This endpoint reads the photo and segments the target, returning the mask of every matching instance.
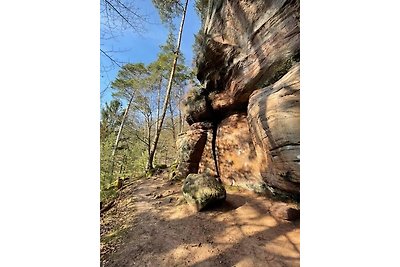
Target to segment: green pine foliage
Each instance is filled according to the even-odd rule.
[[[152,1],[154,5],[157,9],[159,13],[160,18],[163,23],[172,24],[172,20],[176,17],[182,13],[183,8],[182,3],[178,0],[152,0]]]

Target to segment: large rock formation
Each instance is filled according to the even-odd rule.
[[[291,0],[287,1],[281,0],[250,0],[244,1],[235,0],[229,1],[225,0],[209,1],[207,15],[203,26],[202,39],[202,49],[197,60],[198,72],[197,77],[204,84],[207,91],[215,93],[209,95],[214,111],[226,112],[228,110],[237,109],[246,104],[251,93],[257,88],[272,84],[288,71],[294,61],[299,61],[299,1]]]
[[[248,119],[258,158],[262,164],[260,174],[270,187],[272,191],[281,190],[297,195],[299,191],[300,181],[300,108],[299,104],[300,96],[299,63],[292,67],[288,73],[272,86],[253,92],[250,98],[248,106]]]
[[[199,35],[199,51],[196,63],[198,68],[197,76],[203,87],[190,93],[184,102],[187,122],[191,125],[200,122],[208,122],[213,125],[207,131],[205,145],[196,153],[201,155],[198,171],[218,175],[225,184],[238,185],[259,192],[264,192],[281,197],[299,200],[300,177],[299,172],[299,151],[300,147],[299,118],[300,95],[299,68],[300,55],[299,48],[299,0],[218,0],[208,2],[208,7],[204,15],[202,29]],[[188,136],[192,135],[189,130]]]
[[[183,194],[187,202],[193,206],[195,210],[199,211],[214,204],[217,204],[224,201],[226,197],[226,192],[219,179],[206,174],[189,174],[186,178],[182,187]]]
[[[185,179],[188,174],[193,173],[197,173],[199,165],[207,138],[207,129],[210,127],[209,124],[205,123],[198,122],[191,125],[188,131],[184,134],[179,135],[177,140],[178,156],[177,168],[172,177],[174,179],[180,180]]]

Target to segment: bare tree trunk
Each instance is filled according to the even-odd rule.
[[[160,80],[160,81],[157,93],[157,115],[156,128],[157,130],[160,118],[160,105],[161,95],[162,81],[163,79],[161,75]],[[150,144],[150,139],[149,142]]]
[[[151,131],[152,125],[151,127],[151,123],[148,119],[147,124],[147,149],[148,155],[150,155],[151,145]]]
[[[178,106],[179,106],[178,112],[179,118],[179,133],[182,133],[183,131],[184,121],[183,123],[184,117],[183,119],[181,108],[182,97],[180,94],[179,98],[179,102]]]
[[[151,126],[148,126],[148,144],[149,142],[148,149],[148,155],[152,154],[151,153]]]
[[[124,113],[122,120],[116,139],[112,152],[111,159],[111,168],[110,172],[112,176],[113,175],[114,167],[114,159],[115,153],[119,143],[121,135],[122,130],[124,126],[130,106],[132,102],[134,96],[132,94],[127,107]]]
[[[168,103],[172,86],[173,79],[175,72],[179,53],[180,47],[183,28],[184,25],[187,8],[188,2],[190,0],[186,0],[181,21],[175,54],[173,63],[172,68],[169,79],[163,107],[162,116],[161,114],[160,122],[157,126],[156,132],[149,157],[146,169],[148,171],[152,169],[153,169],[153,164],[154,156],[161,130],[162,126],[165,117],[167,106],[168,108]]]
[[[172,104],[170,100],[169,103],[169,108],[171,119],[171,124],[173,136],[174,144],[176,143],[176,131],[174,121],[174,117],[173,119],[174,115],[173,113]]]
[[[178,98],[178,110],[179,124],[178,122],[179,130],[179,134],[183,132],[184,120],[181,109],[182,100],[184,92],[184,88],[180,87],[178,91],[177,100]]]

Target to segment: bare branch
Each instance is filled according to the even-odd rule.
[[[99,50],[114,63],[121,68],[123,67],[110,56],[105,52],[101,49]]]
[[[102,98],[104,93],[110,88],[111,82],[109,82],[105,89],[103,89],[100,93],[100,97]]]
[[[138,18],[144,20],[146,20],[141,16],[139,15],[135,12],[134,12],[129,8],[121,2],[118,0],[116,0],[118,3],[128,11]]]
[[[147,140],[142,139],[136,132],[134,133],[137,139],[142,142],[147,146],[150,144],[146,141]]]
[[[113,4],[112,4],[107,0],[103,0],[121,17],[129,26],[130,26],[136,31],[138,31],[138,28],[131,23],[128,19],[119,12],[117,8],[115,8]]]

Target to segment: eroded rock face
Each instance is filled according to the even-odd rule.
[[[208,91],[214,93],[209,95],[214,110],[222,112],[230,109],[234,109],[246,104],[251,93],[258,87],[262,87],[273,83],[286,73],[293,63],[299,60],[299,1],[293,0],[272,0],[268,1],[262,0],[221,0],[217,1],[211,1],[203,28],[203,50],[197,60],[198,72],[197,77],[205,86]]]
[[[262,163],[260,172],[264,180],[270,187],[271,191],[278,190],[287,191],[298,198],[300,183],[300,76],[300,69],[299,64],[295,64],[286,75],[273,85],[256,91],[251,95],[248,106],[248,118],[250,129],[252,133],[257,155]]]
[[[212,122],[213,127],[208,129],[205,144],[202,148],[198,172],[219,176],[224,184],[237,185],[259,192],[269,192],[274,195],[299,201],[300,175],[300,134],[299,129],[300,101],[299,63],[300,59],[299,44],[299,0],[217,0],[209,2],[208,9],[203,21],[199,53],[196,62],[198,69],[197,76],[203,87],[197,93],[193,93],[184,101],[187,120],[189,124],[205,121]]]
[[[210,128],[207,133],[207,139],[203,152],[199,165],[198,173],[206,173],[213,176],[218,176],[216,165],[214,158],[213,145],[212,146],[213,140],[213,130],[214,129]]]
[[[256,154],[248,124],[246,113],[239,113],[228,116],[220,122],[215,133],[215,160],[213,150],[213,131],[210,129],[207,136],[207,140],[198,169],[198,173],[206,173],[210,175],[219,176],[223,183],[228,185],[244,187],[260,193],[266,190],[265,184],[260,173],[260,161]]]
[[[223,120],[218,126],[216,142],[217,154],[217,159],[220,177],[223,182],[227,184],[249,188],[259,192],[263,192],[263,181],[260,172],[260,164],[252,140],[245,113],[231,115]]]
[[[186,122],[190,125],[196,122],[204,121],[212,119],[212,113],[211,108],[208,104],[206,99],[207,97],[205,91],[201,89],[197,90],[193,90],[189,91],[182,103],[182,110],[185,117]]]
[[[191,125],[189,130],[185,133],[179,136],[177,140],[178,156],[178,164],[177,169],[172,179],[181,180],[186,178],[189,173],[197,173],[199,164],[207,138],[207,131],[209,124],[200,122]]]
[[[219,179],[209,175],[203,174],[189,174],[186,178],[183,185],[182,190],[186,201],[190,204],[198,211],[200,211],[209,206],[216,203],[223,202],[226,198],[226,192],[224,187]]]

